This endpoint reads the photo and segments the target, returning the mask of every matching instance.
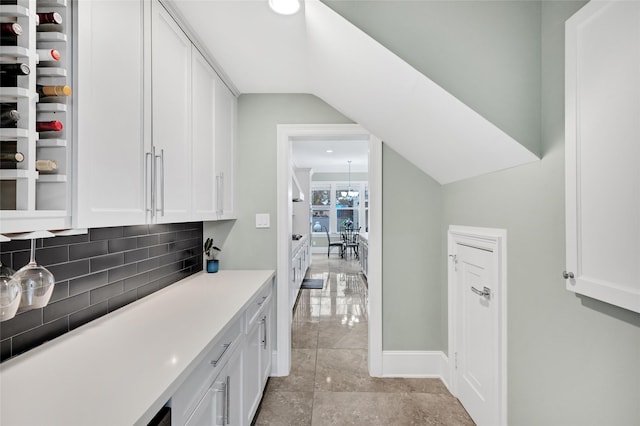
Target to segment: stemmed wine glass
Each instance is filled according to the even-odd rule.
[[[35,261],[35,248],[36,246],[35,239],[31,239],[31,247],[30,262],[15,273],[14,278],[20,285],[22,290],[22,295],[20,305],[18,312],[23,312],[31,309],[40,308],[46,306],[52,294],[55,282],[53,274],[45,268],[38,265]]]
[[[13,278],[15,271],[9,267],[1,264],[0,261],[0,322],[3,321],[8,320],[14,317],[20,304],[21,296],[20,298],[21,290],[20,284]]]

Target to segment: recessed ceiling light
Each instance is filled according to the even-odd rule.
[[[333,153],[333,150],[329,149],[325,151],[327,152],[325,153]]]
[[[286,15],[291,15],[296,13],[300,8],[300,0],[269,0],[269,5],[273,11],[279,14]]]

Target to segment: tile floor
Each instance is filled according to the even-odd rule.
[[[294,312],[292,334],[292,368],[288,377],[273,377],[269,379],[259,411],[254,421],[254,425],[368,425],[475,425],[465,410],[438,379],[373,378],[368,375],[367,364],[367,289],[356,260],[344,260],[333,254],[328,260],[326,255],[315,254],[306,278],[324,278],[325,285],[323,290],[302,290]]]

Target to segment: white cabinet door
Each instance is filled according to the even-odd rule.
[[[640,169],[637,164],[640,153],[640,42],[640,2],[597,1],[588,3],[567,22],[566,35],[566,214],[567,270],[565,274],[568,290],[607,302],[640,313]]]
[[[244,374],[245,374],[244,396],[245,406],[245,423],[250,424],[260,403],[262,392],[260,384],[260,369],[261,341],[262,325],[260,321],[256,321],[248,332],[246,342]]]
[[[192,169],[192,201],[193,215],[192,220],[217,220],[216,189],[217,180],[215,166],[215,105],[217,76],[212,68],[201,54],[192,45]]]
[[[219,424],[232,425],[244,425],[243,418],[243,397],[244,393],[243,384],[243,375],[244,349],[241,344],[231,357],[218,377],[218,381],[224,381],[225,385],[224,406],[223,415],[224,423]]]
[[[190,220],[191,202],[191,94],[191,42],[166,10],[159,2],[153,1],[152,6],[152,79],[153,131],[152,135],[155,152],[155,162],[157,182],[156,222],[182,222]]]
[[[224,396],[224,387],[219,383],[214,383],[207,391],[199,403],[191,416],[185,424],[187,426],[210,426],[218,424],[215,419],[222,408],[222,403],[221,401]]]
[[[216,196],[218,204],[218,219],[228,219],[235,218],[235,138],[236,116],[236,99],[232,92],[225,85],[220,78],[216,78],[215,117],[215,127],[216,173],[218,177],[217,194]]]
[[[185,424],[189,426],[236,425],[240,426],[246,424],[242,422],[243,417],[242,413],[243,403],[243,371],[242,369],[244,352],[240,346],[230,357],[228,361],[198,404],[194,411]]]
[[[74,3],[77,13],[78,24],[75,32],[77,65],[75,70],[74,109],[76,113],[75,159],[73,223],[75,227],[97,227],[145,223],[145,152],[149,151],[151,144],[145,142],[145,115],[150,113],[148,106],[145,102],[143,62],[145,57],[144,38],[148,23],[144,11],[148,3],[140,1],[114,0],[97,0],[88,2],[83,1]],[[119,28],[126,28],[126,32],[113,29],[116,22]]]
[[[265,304],[263,317],[260,322],[260,327],[263,329],[260,337],[260,367],[261,393],[271,372],[272,360],[272,347],[273,347],[271,315],[272,305],[271,299]]]

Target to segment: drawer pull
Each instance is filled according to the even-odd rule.
[[[266,300],[268,296],[263,296],[261,301],[256,303],[260,306],[262,306],[262,305]]]
[[[219,359],[213,360],[211,361],[211,365],[212,363],[213,367],[216,367],[217,365],[223,357],[231,345],[231,342],[223,345],[224,349],[223,351],[218,358]]]

